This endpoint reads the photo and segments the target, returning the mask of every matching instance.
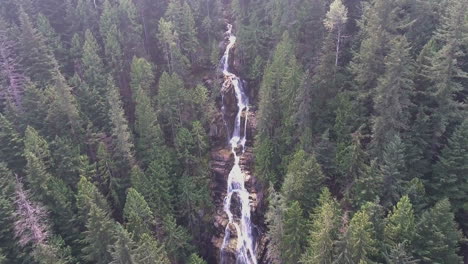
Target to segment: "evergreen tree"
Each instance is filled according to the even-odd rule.
[[[115,233],[116,239],[115,243],[109,247],[109,251],[112,257],[112,261],[108,264],[134,264],[138,263],[137,260],[136,248],[137,246],[130,236],[130,235],[121,225],[117,224]]]
[[[427,186],[430,192],[430,197],[434,200],[441,199],[445,197],[448,197],[453,205],[454,209],[466,209],[468,205],[468,201],[466,198],[466,193],[468,189],[468,182],[466,178],[468,170],[467,166],[468,162],[468,120],[464,120],[462,124],[458,126],[450,138],[447,146],[443,149],[438,162],[434,165],[433,170],[434,174],[430,180]]]
[[[169,264],[170,262],[168,257],[166,251],[163,246],[159,244],[157,240],[148,234],[143,234],[139,241],[138,246],[136,250],[136,254],[138,255],[138,263],[145,264]]]
[[[414,256],[423,263],[461,263],[461,257],[457,255],[459,243],[462,236],[460,231],[458,230],[457,225],[454,221],[454,216],[451,210],[450,202],[446,199],[439,202],[433,207],[423,213],[419,221],[416,226],[416,235],[414,241]]]
[[[85,177],[82,176],[78,184],[78,188],[76,196],[76,206],[78,210],[78,216],[84,226],[87,221],[90,211],[93,206],[105,213],[109,213],[110,209],[106,199],[99,191],[96,186],[92,183]]]
[[[147,182],[143,181],[142,183],[146,182],[146,188],[142,186],[140,188],[144,190],[147,188],[150,187],[146,192],[148,197],[146,199],[149,203],[150,207],[154,210],[156,216],[163,217],[168,214],[172,212],[173,208],[172,204],[174,200],[173,195],[173,184],[171,181],[171,176],[169,171],[168,171],[164,160],[158,159],[151,162],[146,172],[148,178]]]
[[[51,149],[55,167],[55,172],[57,176],[61,179],[71,188],[75,188],[79,180],[79,172],[81,164],[81,158],[79,148],[73,145],[72,141],[68,139],[56,137],[52,144]]]
[[[177,225],[173,216],[169,215],[166,215],[163,220],[164,238],[164,242],[166,250],[172,261],[176,261],[180,259],[184,259],[191,250],[192,246],[190,243],[190,237],[186,229],[181,226]]]
[[[178,0],[171,0],[168,5],[165,16],[168,21],[173,23],[175,32],[177,32],[180,40],[180,44],[183,54],[191,58],[194,54],[198,45],[198,42],[196,37],[197,31],[195,28],[195,23],[191,8],[190,7],[187,2]]]
[[[446,131],[448,125],[455,120],[459,120],[460,102],[456,99],[456,95],[463,90],[462,84],[458,81],[460,77],[466,77],[467,74],[459,64],[457,60],[463,56],[462,46],[463,40],[467,35],[465,16],[464,10],[468,7],[467,1],[449,0],[446,4],[447,6],[442,15],[441,22],[434,36],[436,44],[440,48],[428,58],[429,64],[426,72],[431,84],[430,93],[434,99],[437,105],[432,116],[432,125],[433,137],[432,146],[434,150],[440,143],[439,139]]]
[[[340,223],[340,217],[341,215],[338,204],[331,195],[329,191],[325,188],[320,195],[319,204],[311,215],[311,224],[308,239],[307,238],[308,244],[305,253],[302,254],[301,263],[308,264],[320,263],[325,264],[329,264],[333,263],[334,257],[334,246],[335,242],[338,238]]]
[[[150,89],[153,82],[153,77],[149,63],[142,59],[134,59],[132,70],[132,87],[136,103],[135,115],[136,115],[135,125],[136,141],[136,150],[137,158],[142,161],[146,168],[152,160],[155,159],[159,152],[162,152],[164,147],[162,131],[158,122],[157,115],[151,103],[151,100],[149,96]]]
[[[127,230],[133,235],[132,237],[137,241],[139,241],[143,234],[151,234],[151,228],[153,220],[153,215],[142,195],[138,193],[134,188],[130,188],[127,194],[127,198],[124,209],[123,214],[124,218],[126,221]]]
[[[297,201],[306,214],[315,206],[318,195],[311,195],[311,193],[317,193],[325,179],[320,166],[317,161],[314,155],[311,155],[302,150],[298,150],[294,155],[288,166],[284,183],[282,186],[282,192],[286,202]]]
[[[15,171],[21,170],[25,164],[25,160],[23,155],[23,151],[24,145],[23,140],[20,135],[15,129],[12,124],[4,115],[0,114],[0,140],[2,144],[0,148],[0,160],[6,163],[9,168]]]
[[[381,157],[386,145],[392,140],[394,136],[407,127],[407,123],[408,117],[407,110],[410,105],[410,98],[413,87],[412,76],[412,62],[409,53],[409,44],[404,37],[397,37],[392,40],[391,47],[389,54],[385,59],[385,73],[379,78],[375,93],[374,103],[376,115],[373,120],[373,129],[372,144],[377,157]]]
[[[108,87],[106,84],[105,70],[104,65],[100,57],[100,48],[91,31],[87,30],[85,33],[85,38],[82,50],[82,56],[81,63],[83,66],[83,83],[79,90],[81,111],[82,110],[97,128],[106,128],[106,131],[110,125],[107,114],[109,108],[108,103],[105,99],[108,93]]]
[[[75,140],[78,140],[78,136],[81,128],[81,122],[78,111],[75,98],[71,92],[72,88],[67,83],[63,75],[56,69],[54,71],[52,76],[53,80],[53,84],[48,88],[47,92],[50,102],[46,119],[49,131],[48,135],[56,135],[63,136],[71,134]]]
[[[300,83],[301,76],[299,67],[294,56],[294,47],[289,35],[285,33],[281,41],[276,48],[271,61],[265,70],[259,93],[258,132],[255,146],[258,157],[256,157],[256,169],[260,177],[265,181],[270,181],[274,184],[278,184],[282,179],[279,178],[280,172],[280,164],[279,160],[280,156],[286,154],[286,146],[291,144],[294,120],[293,118],[295,109],[296,91]],[[278,111],[276,107],[278,104],[282,104],[282,111]]]
[[[134,162],[133,153],[133,146],[131,134],[129,130],[128,123],[124,113],[118,90],[114,85],[114,82],[110,76],[107,81],[107,84],[109,88],[109,93],[107,97],[110,106],[109,113],[109,118],[112,124],[112,136],[114,140],[114,154],[115,160],[123,164],[131,164]]]
[[[299,260],[304,248],[306,240],[306,221],[303,215],[303,211],[297,201],[293,201],[286,210],[284,214],[284,235],[282,239],[282,259],[287,263],[297,263]]]
[[[48,18],[44,14],[39,13],[37,17],[37,29],[39,33],[43,36],[45,42],[57,61],[62,65],[66,64],[67,55],[64,46],[60,37],[50,23]],[[53,7],[57,9],[57,6]]]
[[[404,157],[404,147],[399,136],[397,134],[392,140],[385,148],[383,155],[383,159],[381,167],[381,171],[383,179],[382,201],[385,206],[389,207],[394,204],[399,200],[405,189],[407,181],[407,176],[405,176]]]
[[[206,264],[207,262],[205,261],[197,255],[194,253],[190,255],[188,262],[188,264]]]
[[[368,213],[359,210],[352,218],[344,234],[337,247],[335,263],[370,263],[371,261],[370,257],[376,253],[376,244],[377,242],[374,237],[374,229]]]
[[[178,128],[182,125],[181,114],[185,97],[185,93],[184,89],[183,82],[177,74],[170,75],[164,72],[160,78],[158,86],[159,87],[158,94],[158,110],[160,110],[161,122],[164,126],[163,128],[171,135],[174,140]]]
[[[268,248],[267,255],[268,259],[273,263],[277,264],[282,263],[282,242],[284,234],[284,212],[285,210],[284,199],[281,194],[275,191],[273,185],[270,185],[268,192],[269,193],[268,200],[269,204],[267,212],[265,214],[265,222],[268,227],[268,231],[266,235],[270,242],[267,247]]]
[[[172,74],[175,73],[181,76],[186,76],[188,71],[189,61],[187,57],[183,55],[181,50],[178,44],[179,42],[179,36],[178,32],[174,31],[174,26],[172,22],[161,18],[158,25],[159,33],[159,37],[163,52],[164,53],[168,72]]]
[[[27,13],[21,7],[19,11],[20,29],[20,35],[18,36],[20,64],[23,66],[26,75],[34,82],[38,84],[42,88],[49,84],[52,79],[53,72],[56,66],[50,49],[46,46],[44,38],[40,32],[34,27]]]
[[[390,246],[394,247],[400,245],[410,245],[412,244],[415,232],[415,218],[411,202],[407,196],[403,196],[400,200],[394,208],[393,206],[393,211],[387,216],[385,229],[384,231],[386,243]]]
[[[134,96],[140,88],[147,94],[153,96],[155,95],[155,91],[154,82],[155,77],[153,72],[154,66],[149,62],[143,58],[133,57],[131,68],[131,81],[130,86],[131,84]],[[135,101],[139,102],[136,98]]]
[[[86,230],[84,233],[85,237],[83,242],[87,245],[83,249],[84,259],[90,262],[101,264],[107,264],[112,261],[112,257],[108,250],[109,247],[115,243],[116,238],[115,234],[116,230],[116,225],[103,210],[92,204],[90,208],[86,225]]]

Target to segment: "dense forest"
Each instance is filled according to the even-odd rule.
[[[355,264],[468,263],[468,0],[0,0],[0,264],[178,264],[229,263],[248,264]],[[232,172],[238,170],[246,197],[228,198]],[[245,240],[254,243],[242,259],[240,246],[247,247]],[[230,141],[242,135],[242,148]],[[246,128],[239,132],[239,120]]]

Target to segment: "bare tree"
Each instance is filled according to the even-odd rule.
[[[335,66],[339,65],[338,64],[338,60],[342,35],[343,30],[348,18],[347,16],[348,10],[343,4],[341,0],[336,0],[330,4],[330,9],[327,13],[324,22],[325,27],[331,32],[336,32],[336,47]]]
[[[15,57],[12,51],[13,49],[13,42],[8,39],[7,34],[5,30],[0,30],[0,71],[7,81],[7,91],[0,91],[0,93],[3,92],[3,96],[6,96],[8,100],[12,100],[17,108],[17,109],[21,110],[22,101],[23,89],[25,81],[25,77],[19,70],[19,66]]]
[[[46,222],[47,217],[47,213],[43,206],[35,202],[31,201],[28,192],[23,187],[23,186],[17,175],[16,188],[16,199],[15,203],[16,207],[16,211],[15,215],[17,219],[14,224],[15,234],[19,239],[19,243],[23,246],[31,243],[35,246],[41,245],[45,245],[48,234],[48,226]]]

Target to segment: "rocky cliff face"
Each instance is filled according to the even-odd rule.
[[[256,121],[254,112],[249,112],[247,126],[247,137],[246,148],[240,159],[240,165],[242,170],[245,174],[245,185],[250,194],[249,198],[251,206],[251,210],[252,220],[254,224],[255,245],[258,263],[266,263],[264,259],[266,254],[266,241],[264,237],[265,230],[264,221],[264,196],[262,187],[253,174],[253,163],[254,159],[253,148],[253,140],[255,133]],[[230,150],[226,139],[223,144],[213,149],[211,153],[211,161],[212,179],[211,184],[212,196],[216,209],[213,219],[214,233],[211,240],[213,249],[212,251],[215,255],[216,263],[220,263],[220,249],[223,243],[224,234],[225,228],[228,223],[228,218],[223,209],[223,201],[226,196],[227,182],[228,175],[233,166],[234,158]],[[235,263],[235,240],[234,238],[226,251],[224,257],[227,263]],[[231,209],[234,213],[234,217],[239,217],[240,213],[240,208],[239,203],[234,200]],[[218,121],[216,131],[224,131],[225,123]],[[232,104],[236,105],[235,99],[231,102],[226,100],[224,104],[228,107]],[[227,122],[235,117],[227,114],[225,116]],[[236,238],[235,228],[232,228],[231,237]],[[224,135],[218,135],[217,138],[228,138]],[[228,92],[225,96],[230,94]]]

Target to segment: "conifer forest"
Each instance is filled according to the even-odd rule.
[[[0,264],[459,264],[468,262],[468,0],[0,0]]]

